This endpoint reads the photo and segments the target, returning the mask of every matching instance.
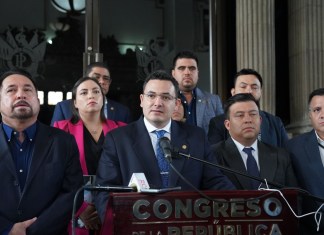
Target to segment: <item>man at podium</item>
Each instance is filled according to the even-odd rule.
[[[184,123],[171,120],[172,113],[180,100],[176,98],[179,90],[176,80],[164,71],[155,71],[147,77],[143,85],[143,94],[140,95],[140,105],[143,111],[143,116],[139,120],[124,127],[117,128],[106,135],[102,154],[99,163],[96,179],[96,184],[102,186],[127,186],[133,173],[144,173],[151,188],[164,188],[180,186],[182,190],[193,190],[192,186],[202,190],[210,189],[219,190],[231,190],[235,189],[234,185],[219,170],[190,159],[179,157],[172,159],[172,164],[190,184],[178,176],[172,168],[162,152],[159,145],[159,138],[166,137],[170,139],[173,147],[181,153],[190,155],[212,163],[218,163],[210,149],[205,132],[199,127],[189,125]],[[98,192],[95,198],[95,202],[100,218],[103,221],[109,194],[108,192]]]

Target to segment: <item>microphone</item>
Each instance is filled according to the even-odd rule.
[[[159,145],[161,148],[164,154],[165,158],[169,159],[170,161],[172,156],[171,146],[170,139],[166,137],[163,137],[159,139]]]
[[[82,187],[84,190],[93,191],[100,191],[117,192],[132,192],[137,190],[131,187],[126,187],[110,186],[100,186],[86,185]]]

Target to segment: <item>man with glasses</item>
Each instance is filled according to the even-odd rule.
[[[106,65],[100,62],[96,62],[89,65],[86,70],[86,76],[92,77],[97,79],[106,97],[108,93],[110,85],[112,81],[109,70]],[[131,122],[131,117],[129,108],[117,102],[107,98],[105,100],[104,112],[107,119],[124,122],[127,123]],[[51,122],[52,127],[55,121],[71,119],[72,115],[72,101],[70,98],[69,100],[65,100],[58,103],[55,108]]]
[[[181,186],[181,190],[193,190],[192,185],[199,189],[211,189],[218,190],[235,189],[232,183],[217,169],[200,163],[196,161],[180,157],[172,162],[173,166],[189,181],[191,185],[187,184],[183,179],[179,177],[169,164],[162,153],[158,144],[161,137],[166,137],[170,139],[173,147],[179,149],[179,152],[193,156],[209,162],[217,163],[216,159],[212,153],[204,130],[199,127],[180,122],[172,121],[171,117],[176,106],[180,101],[177,97],[179,88],[176,80],[164,71],[156,71],[149,75],[145,81],[143,87],[143,94],[140,95],[140,105],[143,111],[143,117],[137,121],[123,127],[120,127],[107,133],[97,171],[96,180],[96,185],[109,186],[126,186],[128,185],[133,173],[144,173],[151,188],[163,188]],[[98,192],[95,198],[95,204],[101,219],[103,220],[105,213],[109,192]]]

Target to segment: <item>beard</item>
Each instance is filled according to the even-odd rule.
[[[11,118],[20,120],[24,120],[32,117],[34,113],[33,107],[28,103],[24,101],[20,101],[12,107],[12,112],[10,116]],[[21,107],[18,106],[21,105],[25,105]]]
[[[29,109],[20,110],[16,111],[18,110],[13,110],[11,117],[11,118],[21,120],[25,120],[31,118],[33,115],[33,111],[31,108]]]

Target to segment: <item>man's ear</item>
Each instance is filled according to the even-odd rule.
[[[230,130],[230,121],[227,119],[225,119],[224,124],[226,129],[229,130]]]
[[[143,94],[140,94],[140,107],[144,107],[142,106],[143,98]]]
[[[231,90],[231,95],[234,96],[235,94],[235,89],[233,87]]]

